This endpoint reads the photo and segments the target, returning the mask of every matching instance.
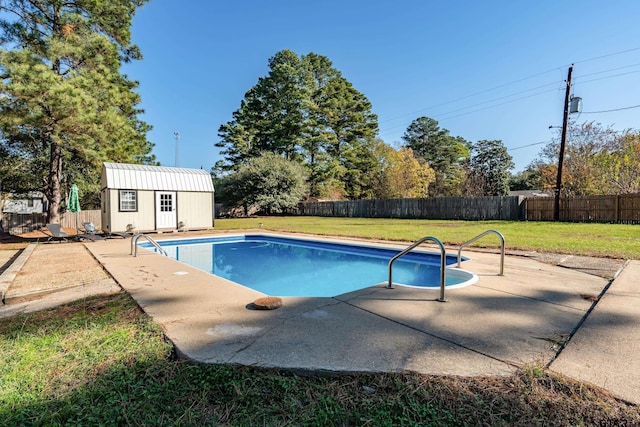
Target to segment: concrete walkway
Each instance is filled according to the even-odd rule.
[[[611,285],[573,337],[568,345],[551,365],[552,370],[607,389],[626,400],[640,405],[640,261],[631,261]]]
[[[498,276],[499,255],[473,252],[464,254],[473,258],[462,267],[479,275],[480,281],[472,286],[447,291],[448,303],[437,303],[438,291],[400,287],[390,290],[381,285],[331,298],[284,298],[284,307],[273,311],[250,310],[249,305],[263,294],[144,250],[135,258],[129,255],[129,241],[114,241],[86,246],[113,276],[163,328],[184,356],[203,362],[226,363],[316,371],[374,371],[397,372],[408,370],[427,374],[494,375],[508,374],[524,363],[552,364],[550,369],[606,388],[631,402],[640,403],[640,356],[637,351],[640,331],[639,264],[633,261],[611,286],[608,293],[595,305],[609,281],[580,271],[538,262],[525,257],[506,257],[505,276]],[[576,334],[556,361],[557,352],[570,336]]]

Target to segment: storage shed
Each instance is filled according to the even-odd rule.
[[[204,170],[183,168],[113,163],[104,162],[102,167],[101,186],[102,230],[108,233],[125,232],[174,231],[179,230],[208,229],[214,225],[214,188],[210,174]]]

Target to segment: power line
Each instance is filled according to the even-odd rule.
[[[444,113],[439,114],[442,116],[464,110],[466,109],[493,102],[508,98],[547,87],[557,85],[557,81],[552,83],[550,83],[521,91],[499,97],[486,101],[481,102],[464,107]],[[549,91],[540,92],[540,93],[545,93]],[[518,99],[523,99],[522,97]]]
[[[621,69],[630,68],[638,66],[640,66],[640,63],[635,63],[637,64],[633,64],[619,67],[601,71],[596,72],[582,75],[579,77],[582,78],[594,75],[601,74],[612,71],[616,71]]]
[[[542,141],[525,145],[512,148],[508,148],[509,151],[512,151],[520,149],[538,145],[545,144],[553,142],[549,140],[546,141]]]
[[[382,121],[382,123],[395,120],[402,118],[445,105],[469,98],[508,86],[559,70],[562,67],[557,67],[522,78],[476,92],[472,94],[457,98],[409,113],[398,116]],[[587,62],[640,50],[640,47],[639,47],[629,49],[585,59],[573,62],[575,64]],[[603,71],[601,72],[588,74],[582,77],[616,70],[636,66],[640,64],[632,64],[634,65],[625,66]]]
[[[452,116],[440,117],[441,120],[445,120],[460,117],[469,114],[482,111],[518,101],[540,95],[551,92],[554,92],[558,89],[553,89],[539,92],[518,98],[492,105],[482,108],[466,112]],[[452,113],[452,112],[442,114],[444,115]],[[470,106],[466,108],[471,108]]]
[[[640,103],[639,105],[629,106],[630,107],[625,107],[614,109],[598,111],[588,112],[582,112],[582,114],[592,114],[603,113],[619,111],[637,108],[640,107]]]
[[[559,68],[554,68],[549,70],[518,79],[461,97],[412,112],[381,121],[378,123],[385,123],[421,113],[432,109],[470,98],[540,76],[561,69]],[[554,82],[508,95],[477,103],[436,115],[439,120],[444,120],[458,117],[491,108],[552,91],[545,91],[505,102],[466,112],[453,116],[447,116],[447,115],[460,111],[514,96],[552,85],[558,84],[558,82]],[[583,75],[578,79],[580,84],[627,75],[640,72],[640,70],[624,73],[583,81],[579,80],[585,77],[628,68],[639,66],[640,63],[633,64],[596,72]],[[575,64],[588,62],[619,55],[640,50],[639,47],[624,50],[581,60],[573,63]],[[389,134],[398,129],[405,127],[404,125],[400,125],[385,130],[384,134]],[[627,109],[636,107],[627,107]]]
[[[398,116],[382,121],[382,123],[396,120],[402,118],[420,113],[429,110],[446,105],[482,94],[508,86],[517,83],[537,77],[554,71],[558,70],[558,68],[554,68],[546,71],[534,74],[530,76],[519,79],[506,83],[486,89],[476,92],[472,94],[461,97],[448,101],[434,105],[409,113]]]
[[[625,73],[616,74],[611,76],[607,76],[599,78],[583,81],[580,82],[580,84],[582,84],[597,81],[611,78],[618,77],[631,74],[639,73],[640,71],[640,70],[635,70],[637,71],[632,71]]]
[[[573,64],[577,64],[596,60],[608,57],[615,56],[622,54],[640,50],[640,47],[635,47],[637,48],[633,48],[621,51],[603,55],[586,59],[579,61],[574,61]]]
[[[547,93],[556,91],[556,89],[547,90],[520,97],[516,99],[513,99],[473,110],[451,116],[449,115],[466,109],[496,101],[514,96],[537,89],[552,85],[548,84],[539,87],[527,90],[486,101],[443,113],[435,116],[434,118],[441,120],[446,120],[459,117],[497,107],[507,104],[520,101],[529,98]],[[386,135],[398,129],[405,128],[405,125],[399,125],[386,129],[385,133],[380,135]],[[554,86],[557,83],[553,83]]]

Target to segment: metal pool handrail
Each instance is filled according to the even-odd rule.
[[[137,242],[141,236],[148,240],[162,255],[168,256],[167,252],[162,248],[160,246],[156,241],[146,234],[138,233],[133,236],[131,240],[131,255],[134,255],[134,257],[137,257],[137,248],[138,250]]]
[[[460,247],[458,251],[457,262],[457,268],[460,268],[461,262],[461,254],[463,247],[481,238],[490,233],[496,234],[501,240],[501,251],[500,270],[499,275],[502,276],[504,275],[504,269],[505,247],[505,240],[503,235],[499,232],[491,229],[486,231],[471,239],[463,243]]]
[[[388,268],[388,284],[386,287],[389,289],[394,289],[392,278],[392,266],[395,261],[396,260],[424,242],[429,240],[434,242],[439,245],[441,252],[440,279],[440,296],[436,301],[442,302],[446,302],[445,293],[446,271],[446,251],[444,245],[438,238],[431,236],[426,236],[417,241],[395,256],[389,261]]]

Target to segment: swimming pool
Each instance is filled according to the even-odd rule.
[[[388,271],[388,261],[401,250],[376,246],[340,243],[306,239],[255,234],[157,241],[171,258],[261,292],[267,295],[282,296],[330,297],[386,282]],[[394,284],[424,288],[440,289],[440,255],[422,251],[413,251],[394,262]],[[477,276],[463,270],[447,269],[446,288],[467,286],[477,281]],[[456,256],[447,256],[446,265],[457,263]],[[140,243],[141,247],[151,248],[150,243]]]

